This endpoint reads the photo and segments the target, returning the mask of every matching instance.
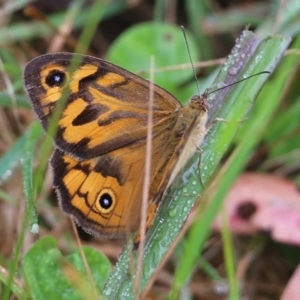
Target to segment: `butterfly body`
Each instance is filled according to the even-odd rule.
[[[50,162],[53,173],[54,183],[62,210],[71,215],[85,230],[94,234],[109,237],[124,236],[127,232],[138,228],[140,220],[141,200],[144,183],[148,113],[150,82],[121,68],[103,60],[88,56],[67,53],[46,54],[33,60],[26,66],[24,73],[25,86],[34,109],[43,126],[46,130],[57,105],[62,105],[61,114],[58,120],[57,132],[54,138],[56,148]],[[195,97],[183,108],[176,98],[158,86],[154,85],[152,132],[152,158],[151,162],[148,219],[150,225],[163,194],[185,162],[196,149],[205,134],[207,107],[202,97]]]

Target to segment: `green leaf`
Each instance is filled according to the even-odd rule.
[[[115,64],[133,72],[144,71],[141,75],[149,80],[150,59],[153,55],[155,59],[154,63],[156,68],[171,66],[187,63],[189,64],[189,59],[182,31],[180,27],[158,22],[150,22],[133,26],[122,34],[111,46],[107,55],[107,59]],[[154,73],[154,82],[178,97],[182,102],[195,93],[195,84],[193,89],[185,90],[181,85],[193,77],[193,75],[191,67],[174,71]],[[198,50],[194,38],[188,32],[186,32],[192,59],[194,61],[199,61]]]
[[[33,245],[26,254],[23,261],[23,269],[24,277],[26,281],[26,285],[32,295],[32,299],[37,300],[70,299],[74,300],[79,299],[98,299],[109,274],[111,268],[110,263],[106,257],[92,248],[87,247],[83,247],[83,251],[87,261],[88,266],[92,276],[92,281],[88,275],[83,261],[80,252],[77,251],[66,257],[63,256],[57,247],[57,243],[55,239],[51,237],[44,237]],[[95,286],[96,288],[96,295],[93,289]]]

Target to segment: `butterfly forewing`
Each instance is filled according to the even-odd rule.
[[[149,90],[149,82],[123,69],[105,61],[88,56],[77,55],[68,53],[60,53],[43,55],[31,61],[27,66],[24,72],[25,85],[34,108],[44,127],[47,127],[56,103],[62,101],[63,89],[67,90],[67,97],[58,126],[55,142],[60,149],[77,157],[83,159],[91,158],[145,139],[147,134]],[[155,86],[153,106],[153,135],[159,130],[172,126],[176,120],[176,113],[181,107],[180,103],[170,94],[160,87]],[[78,62],[78,67],[72,73],[70,70],[72,61]]]

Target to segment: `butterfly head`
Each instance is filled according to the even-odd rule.
[[[206,112],[209,111],[210,107],[210,105],[207,99],[206,93],[202,95],[196,95],[191,98],[190,103],[190,107],[194,109],[206,111]]]

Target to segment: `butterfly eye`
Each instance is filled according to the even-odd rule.
[[[60,70],[54,70],[56,69],[52,70],[51,70],[47,76],[45,81],[48,86],[51,87],[58,86],[62,86],[65,81],[66,77],[66,73]]]
[[[104,213],[109,213],[114,207],[116,203],[116,197],[112,190],[107,188],[104,188],[101,192],[98,198],[98,200],[96,204],[97,209],[101,212]]]

